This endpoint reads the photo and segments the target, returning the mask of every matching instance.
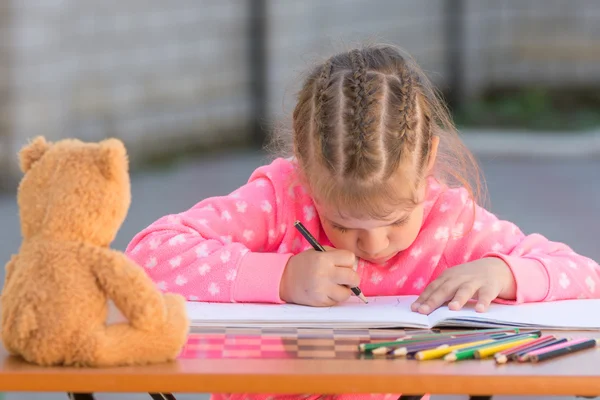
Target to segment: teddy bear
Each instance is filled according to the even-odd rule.
[[[77,139],[64,139],[51,143],[41,135],[19,150],[19,162],[23,174],[17,193],[22,239],[20,249],[5,266],[5,284],[1,295],[1,332],[3,343],[9,353],[20,356],[28,362],[44,366],[104,367],[165,362],[175,359],[185,344],[189,330],[184,298],[178,295],[160,292],[143,270],[124,254],[109,247],[127,214],[131,199],[127,152],[121,140],[111,138],[96,142],[83,142]],[[126,319],[122,322],[111,324],[106,320],[110,301]]]

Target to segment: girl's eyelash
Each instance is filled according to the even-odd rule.
[[[347,228],[343,228],[339,226],[333,225],[334,229],[338,230],[342,233],[348,232],[347,231],[348,229]]]
[[[408,222],[408,218],[404,218],[406,219],[398,220],[391,224],[393,226],[401,226],[407,223]],[[349,230],[346,228],[345,228],[335,225],[333,225],[333,228],[341,232],[341,233],[345,233]]]
[[[406,222],[407,224],[408,218],[404,218],[406,219],[399,220],[393,223],[392,225],[395,226],[401,226],[405,224]]]

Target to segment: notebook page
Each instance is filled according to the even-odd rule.
[[[288,304],[221,303],[190,302],[186,303],[188,315],[192,326],[247,327],[282,326],[320,328],[383,328],[400,327],[425,328],[429,327],[427,316],[412,312],[409,305],[415,300],[417,296],[401,296],[369,297],[369,304],[364,304],[357,298],[353,296],[347,302],[331,307],[313,307]]]
[[[430,315],[430,320],[433,326],[451,326],[493,327],[498,325],[547,329],[574,329],[593,330],[600,329],[600,299],[585,299],[581,300],[565,300],[550,302],[543,302],[514,305],[492,304],[487,312],[479,313],[474,310],[474,304],[470,304],[460,311],[452,311],[445,307],[440,308]]]

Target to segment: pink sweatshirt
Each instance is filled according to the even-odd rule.
[[[136,235],[126,249],[127,254],[143,267],[161,290],[178,293],[190,300],[221,302],[262,302],[281,303],[278,285],[289,257],[311,247],[292,225],[299,219],[321,244],[332,246],[322,228],[312,200],[298,183],[294,161],[280,158],[254,171],[247,184],[226,196],[207,198],[182,213],[162,217]],[[481,207],[477,207],[474,222],[472,204],[465,189],[449,188],[429,177],[422,229],[411,247],[380,266],[360,260],[357,271],[361,277],[360,287],[365,296],[418,294],[446,268],[485,257],[499,257],[505,261],[514,275],[517,285],[516,301],[495,301],[507,303],[539,302],[563,299],[600,297],[600,266],[592,260],[577,254],[565,244],[553,242],[538,234],[524,235],[514,223],[501,220]],[[335,396],[341,400],[361,397],[354,396]],[[243,399],[249,396],[231,395],[232,399]]]

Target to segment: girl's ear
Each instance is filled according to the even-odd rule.
[[[427,166],[427,171],[428,173],[432,171],[434,167],[437,155],[438,148],[439,144],[439,137],[434,135],[431,139],[431,149],[430,151],[429,158]]]

